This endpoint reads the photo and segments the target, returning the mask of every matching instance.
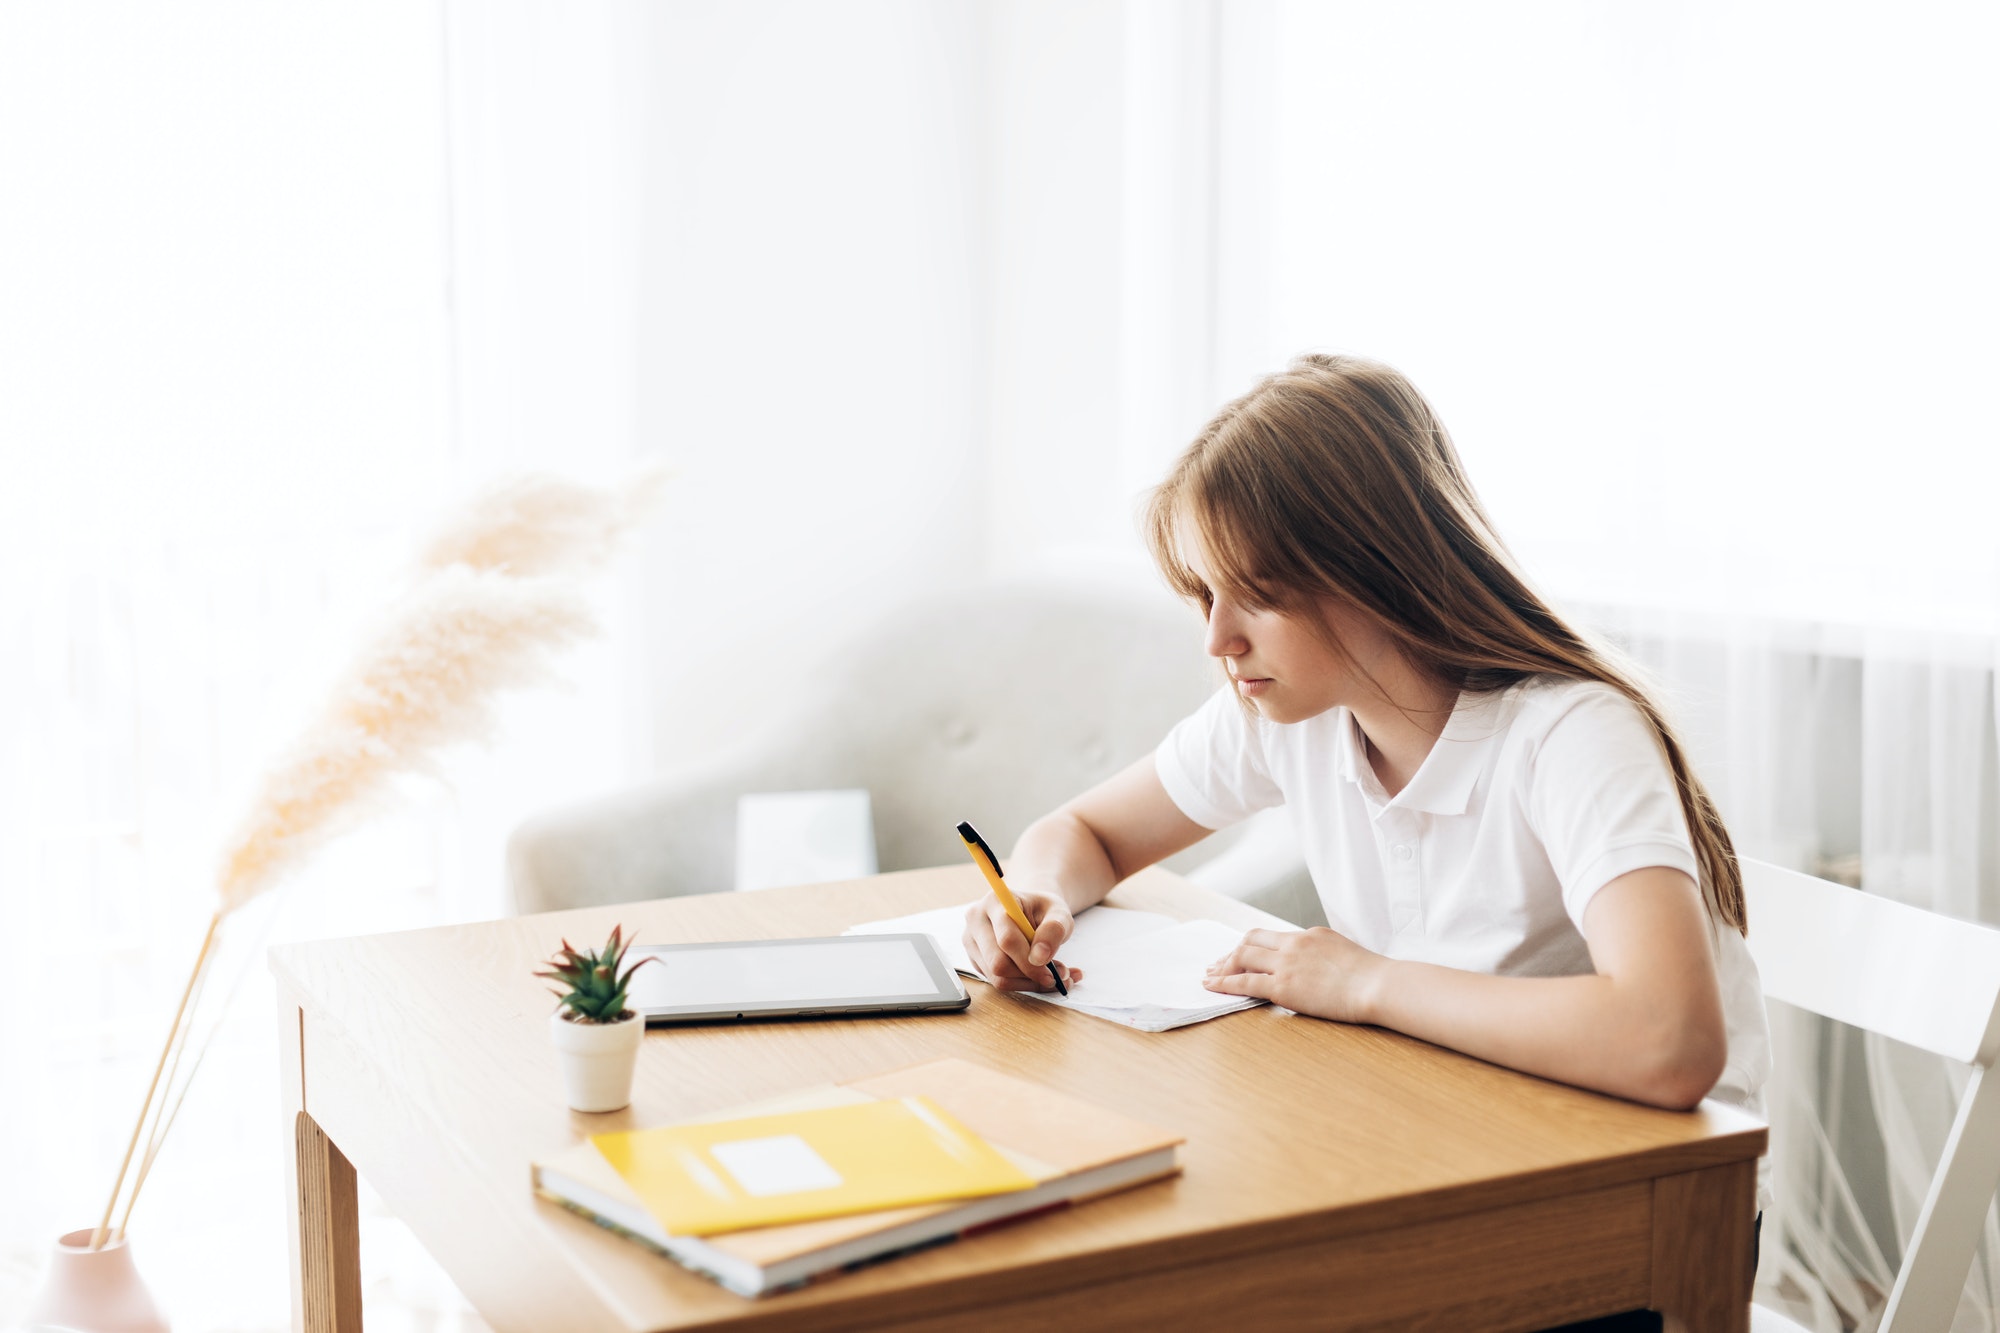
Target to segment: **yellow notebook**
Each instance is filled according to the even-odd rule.
[[[1175,1174],[1180,1136],[1040,1084],[949,1057],[839,1085],[809,1087],[685,1123],[709,1124],[922,1097],[942,1107],[1034,1180],[1035,1188],[1009,1193],[933,1202],[698,1237],[669,1234],[591,1140],[582,1140],[534,1164],[531,1178],[536,1193],[608,1230],[658,1252],[744,1296],[763,1296],[852,1267]],[[587,1245],[579,1262],[590,1263]]]
[[[592,1143],[669,1235],[701,1236],[912,1205],[1026,1190],[1038,1183],[925,1096],[911,1095],[852,1105],[592,1136]]]

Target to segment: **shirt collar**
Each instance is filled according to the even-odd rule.
[[[1350,711],[1344,710],[1344,726],[1340,728],[1337,762],[1341,776],[1357,783],[1371,807],[1412,810],[1437,815],[1464,814],[1485,762],[1488,751],[1505,732],[1512,689],[1479,693],[1461,692],[1445,728],[1411,781],[1393,798],[1388,797],[1366,756],[1364,738]]]

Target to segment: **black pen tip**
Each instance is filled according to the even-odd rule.
[[[1056,969],[1053,964],[1049,964],[1049,969],[1053,980],[1054,980],[1060,994],[1066,997],[1068,993],[1067,988],[1060,974]]]

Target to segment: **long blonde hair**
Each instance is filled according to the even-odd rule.
[[[1629,699],[1653,728],[1677,788],[1699,868],[1700,890],[1715,918],[1742,932],[1747,926],[1740,868],[1722,819],[1660,707],[1627,669],[1563,620],[1526,584],[1480,506],[1443,424],[1408,379],[1387,366],[1352,357],[1307,354],[1224,407],[1186,449],[1148,502],[1144,528],[1153,556],[1170,584],[1185,597],[1204,599],[1209,590],[1181,557],[1179,525],[1191,521],[1218,581],[1251,604],[1295,611],[1322,597],[1336,597],[1369,619],[1419,668],[1471,692],[1494,691],[1536,674],[1603,683]]]

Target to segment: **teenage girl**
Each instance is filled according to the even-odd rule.
[[[1330,926],[1294,932],[1255,930],[1209,969],[1207,987],[1331,1020],[1379,1025],[1530,1073],[1665,1107],[1685,1108],[1710,1095],[1759,1113],[1769,1046],[1761,992],[1746,946],[1741,874],[1722,820],[1658,707],[1625,671],[1554,613],[1517,572],[1476,499],[1444,427],[1412,385],[1390,368],[1346,357],[1306,356],[1224,408],[1178,460],[1147,508],[1148,544],[1170,584],[1204,613],[1207,651],[1225,666],[1229,683],[1147,757],[1029,826],[1008,860],[1008,879],[1036,929],[1030,943],[989,897],[967,911],[969,953],[1002,990],[1047,989],[1076,914],[1096,903],[1119,881],[1268,806],[1287,807]]]

